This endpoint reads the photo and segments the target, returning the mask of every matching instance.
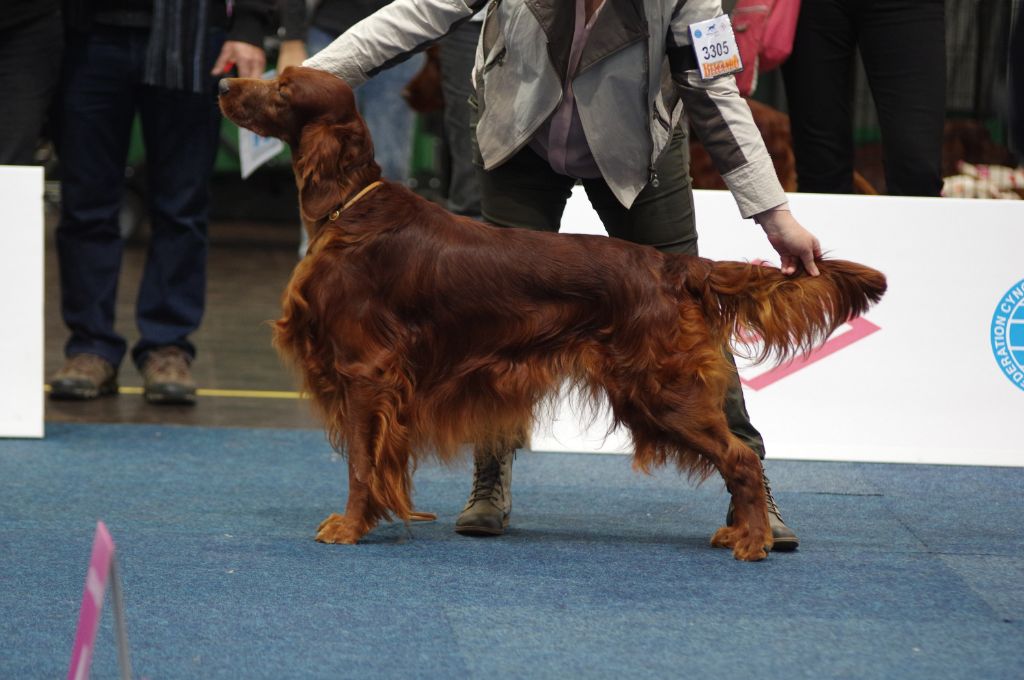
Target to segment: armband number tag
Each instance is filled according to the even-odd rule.
[[[698,65],[702,79],[709,79],[741,71],[743,67],[729,16],[724,14],[715,18],[692,24],[689,28]]]

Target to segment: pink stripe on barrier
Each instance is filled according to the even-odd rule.
[[[89,675],[95,640],[114,554],[114,543],[104,523],[100,521],[97,525],[88,572],[85,584],[75,640],[67,680],[85,680]]]
[[[790,362],[771,369],[750,379],[741,379],[742,384],[754,390],[760,390],[858,341],[879,330],[880,327],[863,318],[859,317],[848,322],[849,330],[831,338],[820,348],[812,352],[805,357],[799,357]]]

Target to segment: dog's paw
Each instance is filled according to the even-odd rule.
[[[713,547],[728,548],[734,547],[738,538],[738,530],[730,526],[723,526],[717,530],[710,540]]]
[[[762,546],[751,545],[747,546],[737,545],[733,550],[733,555],[735,559],[742,561],[760,561],[766,559],[768,555],[766,549]]]
[[[333,513],[319,525],[315,539],[319,542],[331,544],[355,544],[367,532],[367,528],[362,528],[341,514]]]
[[[743,561],[759,561],[767,558],[767,549],[771,544],[766,545],[763,538],[759,540],[751,536],[749,532],[736,527],[725,526],[718,529],[711,539],[712,547],[732,548],[734,558]]]
[[[344,515],[337,513],[333,513],[323,520],[318,526],[318,532],[322,530],[330,524],[340,522],[344,520]]]

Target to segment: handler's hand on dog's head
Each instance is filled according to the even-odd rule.
[[[226,41],[211,71],[211,75],[228,75],[233,67],[237,67],[239,77],[261,77],[265,69],[266,60],[264,52],[260,47],[239,41]]]
[[[814,260],[820,259],[822,255],[819,241],[815,236],[798,223],[787,208],[776,208],[756,215],[755,219],[763,228],[769,241],[781,258],[781,268],[784,274],[791,275],[798,271],[798,264],[802,263],[804,269],[814,277],[820,274]]]

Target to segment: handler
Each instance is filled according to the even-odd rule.
[[[685,125],[680,124],[685,111],[736,200],[743,218],[753,218],[764,230],[788,275],[800,266],[817,276],[814,260],[822,253],[817,239],[793,218],[765,145],[734,80],[736,48],[719,0],[434,0],[395,0],[346,32],[303,65],[333,73],[354,87],[432,44],[483,8],[485,15],[473,74],[475,122],[473,131],[480,175],[483,219],[496,225],[556,232],[573,186],[580,181],[609,235],[665,251],[698,254]],[[456,524],[456,531],[468,535],[499,535],[508,524],[511,510],[511,469],[514,450],[474,452],[474,482],[470,497]],[[766,451],[760,434],[750,423],[737,374],[723,404],[731,431],[763,459]],[[783,520],[764,477],[776,550],[795,550],[799,539]]]

